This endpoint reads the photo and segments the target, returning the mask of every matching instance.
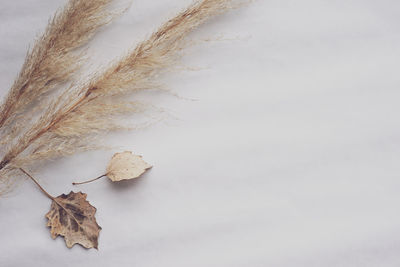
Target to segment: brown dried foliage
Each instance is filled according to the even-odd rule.
[[[98,248],[98,239],[101,228],[97,223],[95,216],[96,210],[86,199],[87,195],[81,192],[76,193],[71,191],[68,195],[63,194],[57,197],[52,197],[52,203],[50,211],[46,215],[48,222],[47,226],[51,228],[51,235],[54,240],[59,235],[64,237],[68,248],[72,248],[75,244],[79,244],[86,248]]]

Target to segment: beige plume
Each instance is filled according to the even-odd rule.
[[[185,38],[192,31],[211,17],[222,13],[239,5],[231,0],[201,0],[194,3],[164,24],[146,40],[142,42],[133,50],[84,86],[77,88],[71,88],[61,97],[54,101],[47,111],[32,128],[28,131],[13,145],[8,149],[0,163],[0,178],[6,177],[8,173],[20,167],[28,168],[55,157],[68,155],[80,150],[92,148],[92,138],[101,131],[118,129],[118,125],[110,124],[111,118],[120,114],[135,111],[135,104],[125,100],[121,96],[154,87],[154,81],[159,73],[173,66],[181,49],[185,46]]]
[[[110,22],[117,14],[109,11],[110,4],[115,0],[70,0],[64,8],[57,13],[49,23],[44,33],[35,43],[33,47],[28,53],[21,70],[4,101],[0,108],[0,128],[6,128],[19,115],[26,111],[30,105],[42,95],[59,85],[69,80],[74,73],[78,70],[82,59],[82,54],[76,52],[75,50],[88,42],[100,27]]]

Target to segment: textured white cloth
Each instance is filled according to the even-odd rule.
[[[182,99],[156,92],[143,96],[146,102],[162,108],[173,115],[150,127],[127,133],[112,134],[108,140],[118,149],[81,154],[53,162],[35,174],[52,195],[81,190],[89,194],[89,202],[98,208],[97,219],[102,227],[99,250],[86,250],[78,246],[68,250],[62,238],[52,240],[44,217],[51,203],[31,182],[26,181],[8,197],[0,199],[0,267],[46,266],[235,267],[284,267],[338,266],[345,267],[400,266],[400,193],[400,104],[400,52],[399,1],[350,0],[346,1],[318,0],[293,1],[285,0],[264,0],[212,20],[190,37],[196,40],[209,38],[217,40],[189,48],[183,59],[184,66],[195,67],[198,71],[173,73],[163,82]],[[66,1],[60,0],[2,0],[0,11],[0,90],[3,97],[21,66],[28,46],[44,28],[50,15]],[[90,46],[91,65],[97,67],[122,54],[141,40],[165,20],[186,6],[191,0],[137,0],[124,16],[98,34]],[[102,174],[112,154],[122,150],[131,150],[142,155],[154,168],[139,180],[113,185],[105,179],[77,188],[71,185],[72,181],[90,179]]]

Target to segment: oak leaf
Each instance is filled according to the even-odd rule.
[[[142,158],[142,156],[136,155],[129,151],[126,151],[121,153],[116,153],[112,158],[107,168],[107,175],[113,182],[131,179],[138,178],[143,174],[149,169],[153,167],[145,162]]]
[[[72,248],[75,244],[79,244],[86,248],[98,248],[98,238],[101,228],[97,223],[95,218],[96,208],[91,205],[86,199],[87,195],[81,192],[75,193],[71,191],[68,195],[63,194],[55,198],[52,198],[53,202],[52,201],[51,210],[45,215],[49,219],[47,226],[51,227],[51,235],[54,240],[59,235],[64,236],[67,247]]]

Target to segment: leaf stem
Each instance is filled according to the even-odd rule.
[[[82,182],[76,183],[78,182],[71,183],[74,185],[80,185],[90,183],[100,179],[106,176],[107,176],[107,174],[103,174],[105,175],[102,175],[94,179],[88,181]]]
[[[49,194],[38,182],[35,178],[31,177],[33,176],[31,175],[23,169],[21,168],[19,168],[22,172],[30,178],[40,189],[47,197],[53,200],[54,200],[54,197]]]

